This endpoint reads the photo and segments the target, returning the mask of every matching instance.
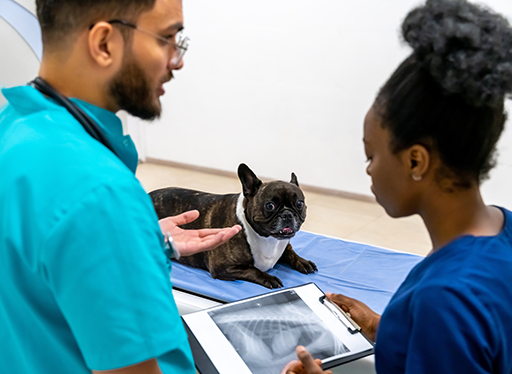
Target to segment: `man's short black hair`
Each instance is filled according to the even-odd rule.
[[[126,19],[133,22],[136,21],[140,13],[151,10],[154,6],[156,0],[36,0],[37,17],[41,26],[42,36],[44,46],[54,46],[66,42],[67,37],[80,30],[88,28],[95,23],[99,21],[105,21],[113,19]]]

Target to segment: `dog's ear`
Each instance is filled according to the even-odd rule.
[[[244,196],[254,196],[256,192],[262,184],[262,183],[254,173],[247,165],[242,163],[238,168],[238,175],[240,180],[242,184],[243,192]]]
[[[290,183],[294,184],[299,187],[298,181],[296,176],[295,173],[292,172],[291,177]]]

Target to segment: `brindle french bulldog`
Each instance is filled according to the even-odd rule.
[[[306,217],[306,207],[304,195],[299,186],[296,175],[292,173],[290,182],[276,181],[264,183],[244,163],[238,166],[238,175],[242,185],[243,193],[221,195],[180,188],[167,188],[151,191],[150,195],[159,219],[195,209],[201,213],[197,221],[181,226],[185,229],[216,228],[232,226],[239,223],[243,229],[231,239],[214,250],[180,258],[177,262],[208,270],[213,278],[225,280],[243,280],[259,284],[268,288],[279,288],[283,286],[281,279],[265,273],[278,262],[287,264],[293,269],[308,275],[318,270],[315,264],[297,255],[290,244],[290,240],[300,228]]]

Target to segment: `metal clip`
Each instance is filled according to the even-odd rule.
[[[355,334],[361,331],[361,327],[354,321],[352,319],[348,313],[347,313],[337,305],[326,298],[326,295],[324,295],[319,298],[319,301],[331,311],[333,315],[343,323],[351,334]],[[339,312],[342,315],[351,326],[347,325],[344,320],[340,317]]]

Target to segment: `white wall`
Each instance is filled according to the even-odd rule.
[[[241,161],[247,163],[261,176],[287,180],[292,170],[297,173],[300,183],[361,194],[370,195],[370,182],[364,171],[365,161],[362,145],[362,121],[378,89],[402,60],[409,54],[409,49],[400,43],[398,30],[402,19],[411,8],[422,2],[415,0],[369,0],[365,1],[327,0],[306,1],[302,0],[184,0],[186,31],[193,41],[186,57],[186,66],[166,88],[168,92],[163,98],[164,113],[161,120],[149,125],[130,117],[130,131],[143,156],[213,168],[234,172]],[[36,75],[38,65],[34,55],[17,34],[0,18],[0,85],[23,84]],[[512,207],[512,194],[508,193],[512,180],[512,131],[507,130],[501,139],[499,164],[483,187],[487,202]],[[512,19],[512,2],[508,0],[484,0],[486,4]],[[21,4],[34,12],[35,6],[33,0],[19,0]]]
[[[295,171],[301,183],[360,194],[370,195],[370,182],[365,173],[365,159],[361,140],[363,119],[379,88],[411,50],[399,42],[399,27],[407,12],[422,1],[412,0],[376,0],[358,1],[336,0],[217,0],[184,0],[186,32],[193,40],[185,58],[185,67],[166,88],[168,92],[163,98],[164,113],[161,119],[146,128],[146,153],[148,157],[220,169],[234,172],[241,161],[249,164],[258,175],[286,180],[291,171]],[[507,192],[512,180],[512,154],[509,147],[512,136],[508,130],[500,144],[500,164],[493,172],[491,181],[485,183],[483,189],[487,202],[512,207],[512,196]],[[512,2],[508,0],[487,0],[483,2],[512,18]]]

